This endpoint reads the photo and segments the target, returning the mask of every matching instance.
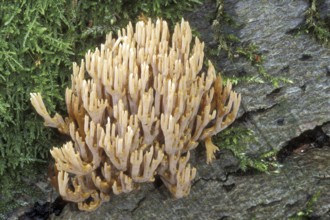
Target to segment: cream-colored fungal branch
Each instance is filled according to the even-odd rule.
[[[197,38],[193,39],[189,23],[183,20],[175,26],[174,33],[170,34],[166,21],[158,20],[154,23],[150,20],[146,22],[138,22],[134,29],[131,23],[124,29],[118,31],[116,39],[109,33],[104,44],[93,52],[89,50],[79,66],[74,62],[71,80],[71,88],[67,88],[65,94],[68,115],[65,119],[56,113],[52,118],[47,111],[40,94],[31,93],[31,102],[38,113],[44,118],[46,126],[55,127],[61,132],[70,135],[72,140],[59,148],[55,147],[50,151],[56,164],[58,189],[64,199],[78,203],[79,209],[91,211],[96,209],[101,203],[109,200],[111,194],[127,193],[138,188],[141,183],[153,181],[157,174],[175,198],[180,198],[189,194],[192,182],[196,174],[196,169],[189,164],[190,150],[196,148],[200,142],[205,142],[207,164],[215,158],[214,153],[219,149],[211,142],[211,137],[230,125],[236,117],[240,103],[241,96],[233,91],[230,82],[223,83],[221,76],[217,75],[211,62],[209,61],[206,72],[202,71],[204,59],[204,44]]]
[[[68,133],[68,123],[65,121],[64,120],[62,116],[56,113],[54,117],[51,117],[48,112],[45,106],[41,96],[39,93],[32,93],[30,94],[31,98],[30,100],[33,106],[36,110],[39,115],[43,117],[44,121],[45,119],[44,125],[50,127],[58,128],[59,131],[63,133]]]

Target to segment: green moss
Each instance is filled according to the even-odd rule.
[[[246,154],[248,144],[249,145],[257,143],[254,133],[252,130],[242,127],[230,127],[213,137],[214,143],[221,149],[228,149],[232,151],[234,155],[238,158],[240,162],[240,166],[241,170],[245,171],[248,169],[254,169],[263,172],[267,172],[272,171],[276,172],[279,165],[276,160],[277,151],[273,150],[262,154],[257,156],[250,156]]]
[[[329,46],[330,44],[330,18],[329,16],[322,19],[318,10],[320,4],[324,1],[320,0],[319,1],[313,0],[309,0],[310,6],[306,11],[305,14],[306,20],[305,18],[305,23],[299,30],[307,33],[310,34],[317,40],[323,44]]]

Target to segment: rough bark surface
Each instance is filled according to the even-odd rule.
[[[252,43],[258,46],[260,52],[265,59],[263,64],[267,72],[274,77],[285,77],[292,80],[292,84],[280,84],[279,88],[274,88],[271,83],[257,84],[240,84],[234,89],[242,93],[242,107],[238,124],[254,130],[259,143],[247,146],[248,153],[255,155],[274,149],[284,151],[293,145],[299,148],[285,158],[279,173],[246,174],[238,173],[238,160],[228,151],[222,149],[217,160],[206,166],[204,153],[196,152],[191,156],[198,172],[189,196],[179,200],[172,199],[164,186],[156,187],[152,184],[146,185],[139,191],[125,195],[113,196],[108,203],[103,204],[96,212],[88,213],[78,211],[73,204],[67,205],[60,216],[52,219],[247,219],[285,219],[301,211],[305,211],[308,202],[318,191],[322,194],[313,206],[312,216],[330,220],[330,142],[330,48],[323,46],[308,34],[292,34],[304,21],[304,12],[309,8],[309,1],[305,0],[268,1],[246,0],[226,0],[224,4],[225,12],[239,24],[239,28],[225,27],[225,32],[238,34],[243,43]],[[188,16],[192,26],[201,33],[201,38],[212,48],[216,44],[213,39],[212,18],[217,11],[214,1],[207,1],[202,7]],[[217,63],[219,69],[228,76],[235,75],[243,72],[252,76],[257,73],[257,69],[241,57],[236,63],[220,58],[212,61]],[[330,10],[330,1],[324,1],[322,8],[323,14]]]
[[[274,88],[271,83],[267,84],[241,84],[236,89],[242,93],[244,114],[248,114],[246,120],[248,127],[256,131],[259,142],[259,146],[250,146],[251,152],[260,152],[275,149],[280,150],[292,139],[300,135],[305,131],[313,129],[317,126],[321,126],[329,122],[330,108],[330,80],[328,67],[330,58],[330,50],[314,40],[310,35],[296,34],[293,30],[297,29],[304,21],[304,13],[309,7],[308,1],[260,1],[249,0],[245,1],[226,1],[225,7],[228,9],[228,13],[233,16],[242,27],[237,33],[244,42],[252,43],[258,46],[260,52],[265,59],[264,64],[265,70],[274,77],[284,77],[292,80],[294,84],[282,84],[278,88]],[[253,75],[253,73],[257,74],[258,70],[246,62],[237,62],[234,66],[220,60],[219,65],[223,66],[224,71],[232,73],[242,72]]]
[[[207,174],[207,178],[201,176],[197,178],[190,194],[187,198],[176,200],[170,198],[170,195],[163,186],[157,189],[149,186],[138,192],[132,194],[119,196],[113,199],[108,203],[100,207],[96,212],[90,213],[86,213],[76,210],[73,205],[67,206],[61,215],[55,219],[147,219],[249,219],[285,219],[305,209],[307,201],[317,192],[321,190],[321,195],[313,207],[313,215],[326,219],[330,219],[330,206],[329,202],[330,194],[329,188],[330,182],[330,173],[327,173],[330,165],[330,148],[324,149],[314,149],[302,154],[293,155],[287,158],[279,174],[228,175],[227,177],[221,172],[224,168],[220,160],[213,164],[210,170],[212,175]],[[220,174],[216,174],[215,170],[220,170]],[[223,157],[230,157],[230,154]]]

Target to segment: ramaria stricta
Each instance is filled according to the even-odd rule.
[[[117,38],[113,38],[111,32],[106,38],[106,42],[93,52],[89,51],[79,66],[74,62],[71,88],[66,89],[65,98],[68,114],[65,119],[57,113],[53,118],[49,115],[39,93],[31,93],[31,101],[35,109],[45,119],[45,126],[55,127],[62,133],[69,135],[72,140],[61,147],[53,147],[51,154],[55,160],[55,181],[60,195],[66,200],[77,203],[80,210],[94,211],[101,203],[109,200],[111,194],[127,193],[138,188],[141,183],[154,181],[154,176],[158,175],[175,198],[180,198],[189,194],[192,181],[196,174],[196,169],[189,164],[190,151],[198,146],[199,142],[205,142],[207,163],[211,161],[217,148],[212,144],[211,137],[224,129],[234,121],[240,104],[240,95],[232,91],[230,82],[224,84],[220,75],[216,73],[212,63],[208,62],[207,71],[202,72],[204,53],[204,44],[196,37],[191,46],[192,35],[189,23],[183,20],[175,26],[174,32],[171,36],[166,22],[158,19],[155,24],[150,20],[146,22],[138,22],[134,29],[131,23],[124,29],[118,31]]]

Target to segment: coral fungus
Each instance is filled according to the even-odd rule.
[[[175,26],[174,32],[171,36],[166,22],[158,19],[155,23],[139,21],[134,29],[132,24],[118,32],[116,39],[109,33],[104,44],[93,52],[89,51],[79,66],[74,62],[71,88],[67,88],[65,96],[68,114],[65,119],[57,113],[53,118],[48,114],[40,94],[31,93],[31,102],[38,113],[44,118],[46,126],[58,128],[60,132],[70,135],[72,140],[59,148],[54,147],[51,151],[57,169],[56,182],[60,195],[66,200],[76,202],[81,210],[94,210],[103,202],[109,200],[111,194],[127,193],[137,188],[140,183],[154,181],[154,175],[158,175],[175,198],[186,196],[190,190],[192,181],[196,174],[196,169],[189,164],[190,150],[196,148],[201,141],[205,142],[207,154],[207,163],[211,161],[217,148],[212,144],[211,137],[225,128],[234,121],[240,104],[240,95],[234,92],[229,81],[224,85],[220,75],[216,75],[213,65],[208,61],[206,72],[202,71],[204,56],[204,44],[196,38],[191,46],[192,36],[189,23],[183,20]]]

